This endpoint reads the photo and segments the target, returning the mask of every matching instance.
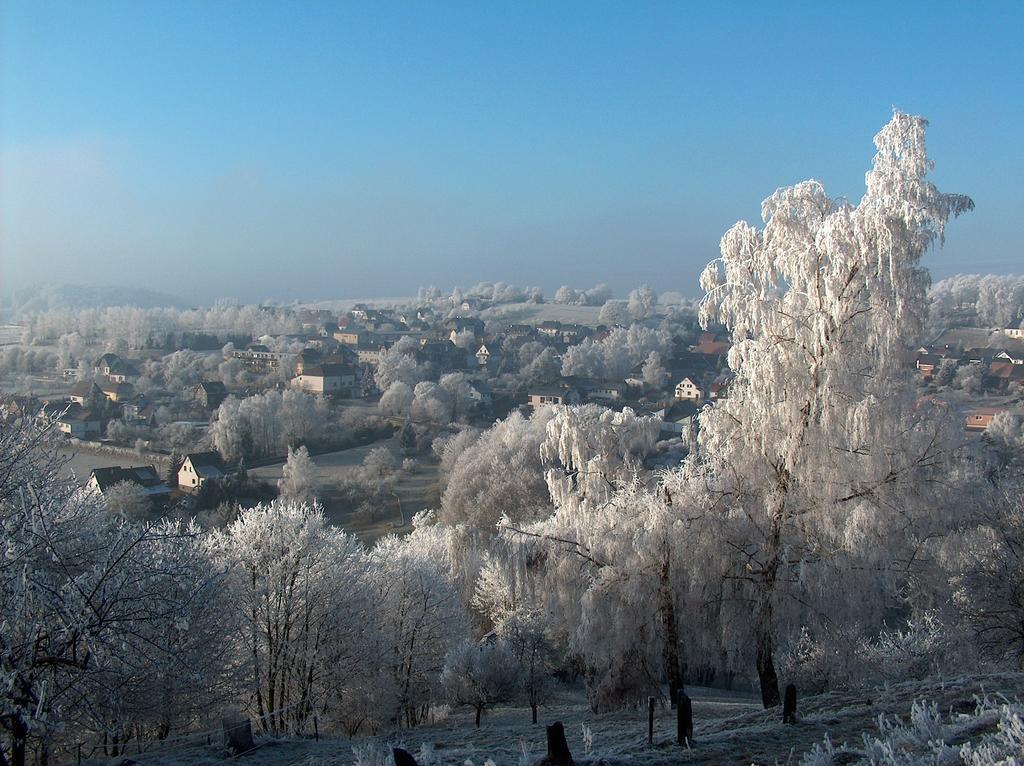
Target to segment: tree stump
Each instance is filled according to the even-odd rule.
[[[567,744],[563,725],[560,721],[546,727],[547,735],[547,755],[538,761],[535,766],[574,766],[574,762]]]
[[[693,734],[692,704],[690,699],[684,692],[680,691],[677,698],[677,744],[688,746],[692,744]]]
[[[395,762],[395,766],[417,766],[417,762],[411,753],[401,748],[393,748],[393,757]]]
[[[224,745],[229,754],[236,755],[255,749],[250,720],[237,709],[233,708],[225,711],[223,717]]]
[[[785,690],[783,710],[783,724],[796,724],[797,720],[797,695],[795,685],[789,683]]]

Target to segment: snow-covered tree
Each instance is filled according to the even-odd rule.
[[[378,404],[380,411],[386,415],[395,416],[404,416],[410,413],[414,397],[413,390],[408,384],[397,379],[382,394]]]
[[[413,532],[403,538],[392,536],[382,539],[370,552],[371,567],[370,573],[379,610],[379,623],[384,645],[379,659],[394,691],[396,720],[411,727],[421,721],[429,707],[449,650],[466,634],[466,617],[455,582],[452,561],[438,546],[438,538],[416,518]]]
[[[446,525],[468,524],[490,532],[503,514],[517,520],[534,519],[547,514],[548,498],[540,455],[540,446],[546,437],[546,426],[551,412],[545,409],[537,412],[528,420],[516,412],[484,432],[472,446],[461,453],[452,467],[441,502],[440,518]]]
[[[702,323],[720,322],[729,328],[733,342],[728,361],[736,376],[727,399],[700,415],[700,460],[721,525],[720,536],[734,555],[734,576],[749,601],[750,640],[765,706],[780,702],[774,656],[779,636],[778,613],[784,584],[801,582],[802,567],[835,559],[835,553],[886,528],[902,501],[919,493],[928,471],[937,467],[956,438],[943,432],[930,408],[915,406],[913,392],[900,368],[902,351],[916,342],[924,320],[927,274],[918,264],[923,253],[942,236],[948,219],[973,207],[968,197],[942,194],[925,178],[932,165],[925,152],[925,120],[898,113],[874,139],[878,151],[866,178],[868,191],[857,206],[829,198],[820,182],[809,181],[778,190],[763,203],[764,230],[739,222],[721,240],[721,258],[707,266],[700,280],[706,295],[701,307]]]
[[[310,503],[314,501],[317,490],[317,484],[314,465],[305,446],[294,449],[289,446],[287,459],[283,467],[283,477],[278,483],[279,491],[282,498],[301,503]]]
[[[138,483],[127,481],[122,481],[109,488],[103,495],[103,499],[109,512],[127,519],[135,521],[144,521],[148,519],[153,511],[152,503],[142,487]]]
[[[653,388],[660,388],[664,386],[668,380],[669,374],[662,362],[661,355],[656,351],[651,351],[645,360],[641,369],[641,375],[644,382]]]
[[[984,365],[977,363],[971,363],[958,368],[953,378],[953,384],[956,388],[972,394],[977,394],[982,391],[985,371]]]
[[[518,666],[515,658],[503,642],[497,641],[478,643],[465,641],[448,652],[441,680],[450,700],[456,705],[469,705],[475,710],[475,724],[479,729],[481,716],[486,707],[502,702],[510,702],[517,698],[521,681]]]
[[[630,292],[628,300],[628,310],[633,319],[640,321],[648,319],[654,316],[657,304],[657,294],[650,286],[644,285]]]
[[[339,655],[339,641],[354,632],[347,625],[368,620],[365,595],[361,588],[366,569],[365,554],[356,540],[328,524],[320,507],[283,499],[241,511],[236,521],[213,539],[219,561],[228,569],[236,619],[241,627],[237,636],[251,661],[250,691],[259,726],[263,731],[300,733],[315,709],[325,701],[331,691],[324,682],[329,666]],[[371,660],[364,656],[349,662],[349,669]]]
[[[602,307],[598,319],[601,323],[610,326],[628,326],[632,320],[627,301],[617,300],[608,300]]]

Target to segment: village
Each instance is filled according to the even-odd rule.
[[[592,404],[656,419],[661,424],[656,449],[645,458],[649,467],[677,465],[694,444],[697,413],[729,394],[728,334],[699,328],[693,303],[660,301],[651,288],[638,288],[625,300],[611,300],[602,285],[590,291],[563,288],[549,304],[535,291],[531,294],[498,283],[445,295],[430,289],[407,303],[361,302],[342,308],[235,306],[229,323],[205,313],[208,326],[182,321],[191,330],[145,331],[147,324],[168,327],[166,314],[133,310],[129,337],[116,335],[116,322],[102,330],[93,310],[34,317],[3,349],[3,413],[8,419],[26,414],[53,421],[66,440],[65,454],[77,480],[105,497],[112,510],[139,518],[156,518],[174,507],[218,524],[231,519],[227,508],[264,502],[276,496],[290,448],[304,446],[311,455],[311,489],[335,523],[370,539],[403,527],[412,513],[439,503],[437,465],[445,439],[465,428],[483,429],[517,411],[527,416],[542,406]],[[905,364],[916,373],[921,396],[952,406],[970,435],[1018,422],[1024,399],[1024,331],[1020,319],[998,328],[957,327],[939,332],[932,343],[906,351]],[[263,411],[251,417],[277,419],[275,426],[245,424],[244,408]],[[277,332],[246,330],[244,316]],[[971,321],[970,305],[958,306],[961,321]]]

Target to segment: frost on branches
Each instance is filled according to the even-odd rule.
[[[926,315],[927,272],[918,265],[923,253],[943,236],[948,219],[973,208],[968,197],[940,193],[925,177],[932,166],[925,149],[925,119],[897,113],[875,138],[877,150],[872,168],[866,175],[867,192],[857,206],[828,197],[820,182],[809,181],[778,190],[762,204],[763,230],[738,222],[721,240],[721,257],[702,272],[701,322],[726,324],[734,341],[728,362],[736,376],[727,399],[701,415],[698,467],[706,476],[709,493],[731,552],[739,597],[754,614],[750,637],[765,706],[779,703],[774,657],[781,591],[803,578],[804,567],[840,561],[849,550],[883,543],[888,556],[899,558],[900,538],[901,518],[914,512],[914,498],[925,491],[930,472],[939,471],[955,438],[926,403],[917,403],[900,366],[900,353],[916,341]],[[801,598],[834,598],[805,582]]]

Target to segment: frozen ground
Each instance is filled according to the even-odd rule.
[[[480,729],[474,728],[470,711],[456,711],[443,722],[366,739],[261,739],[256,751],[235,759],[225,759],[219,751],[216,733],[211,746],[173,742],[165,751],[129,755],[139,766],[210,766],[234,760],[257,766],[338,766],[354,764],[378,766],[391,762],[386,756],[392,746],[402,746],[416,754],[421,764],[461,766],[468,761],[480,766],[489,758],[498,766],[531,764],[545,753],[545,724],[558,720],[564,722],[569,746],[577,763],[667,766],[671,764],[799,764],[801,757],[828,736],[832,744],[861,746],[863,733],[877,734],[879,717],[908,717],[913,702],[922,698],[937,703],[940,713],[953,715],[974,710],[976,698],[1003,696],[1011,700],[1024,698],[1024,674],[1000,674],[939,681],[896,684],[866,692],[824,694],[799,701],[799,723],[787,727],[780,722],[781,710],[763,711],[752,697],[705,689],[691,689],[695,725],[694,746],[685,750],[674,745],[674,712],[663,708],[656,713],[654,747],[646,745],[646,711],[626,711],[602,715],[591,715],[581,692],[570,693],[540,714],[541,725],[531,725],[527,708],[505,708],[486,713]],[[584,726],[593,734],[588,752]],[[848,757],[834,762],[860,762]]]

